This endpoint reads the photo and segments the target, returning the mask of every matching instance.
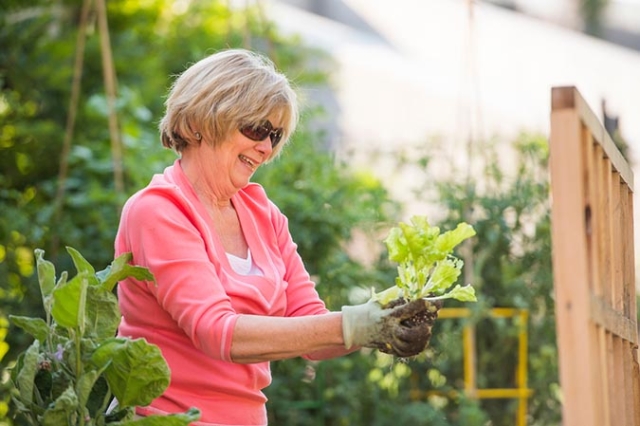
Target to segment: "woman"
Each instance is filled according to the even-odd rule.
[[[288,82],[267,59],[245,50],[228,50],[211,55],[190,67],[176,80],[166,101],[166,113],[160,124],[163,145],[177,151],[179,158],[125,204],[115,244],[116,255],[131,251],[135,263],[151,270],[157,283],[129,279],[117,286],[123,319],[118,334],[143,339],[159,346],[171,370],[171,383],[165,393],[148,407],[138,407],[138,415],[179,412],[195,406],[203,412],[198,425],[266,425],[267,419],[263,390],[271,381],[269,361],[301,356],[316,360],[342,356],[365,345],[404,357],[422,352],[428,342],[432,323],[409,327],[401,321],[427,311],[425,303],[419,302],[384,311],[375,303],[346,307],[340,312],[329,312],[319,297],[288,232],[287,219],[267,197],[262,187],[249,181],[257,168],[273,159],[287,142],[297,122],[296,97]]]

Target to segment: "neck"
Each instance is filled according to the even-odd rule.
[[[197,155],[183,155],[179,161],[185,175],[191,184],[198,197],[203,204],[208,207],[213,207],[221,209],[231,206],[231,198],[233,194],[227,194],[219,189],[210,166],[208,168],[204,166]]]

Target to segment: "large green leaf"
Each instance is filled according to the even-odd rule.
[[[108,291],[112,291],[114,286],[120,281],[130,276],[142,281],[155,281],[153,274],[148,269],[141,267],[132,265],[129,263],[132,259],[131,253],[125,253],[117,257],[106,269],[97,273],[98,278],[102,281],[101,287]]]
[[[10,315],[9,318],[13,323],[15,325],[21,328],[28,333],[38,340],[42,343],[45,342],[49,333],[49,328],[44,320],[40,318],[34,318],[22,316],[18,316]]]
[[[169,383],[170,377],[170,371],[158,347],[150,344],[144,339],[137,339],[133,340],[120,338],[114,338],[107,341],[95,350],[92,356],[92,361],[99,367],[109,364],[104,373],[112,392],[122,406],[146,406],[163,393]]]
[[[77,396],[79,405],[83,407],[87,404],[93,387],[102,372],[103,371],[97,370],[93,370],[86,372],[78,378],[76,386],[75,392]]]
[[[88,286],[87,290],[85,324],[85,334],[95,339],[100,340],[111,338],[115,335],[121,319],[121,314],[118,305],[118,301],[114,294],[104,290],[98,286]]]
[[[45,412],[40,426],[54,426],[73,425],[78,424],[74,421],[72,421],[73,417],[77,416],[76,412],[79,406],[78,398],[72,386],[69,386],[63,393]]]
[[[79,251],[71,247],[66,247],[67,251],[71,256],[79,276],[85,277],[88,281],[89,285],[95,285],[99,284],[94,267],[81,255]]]
[[[82,275],[78,275],[71,280],[63,284],[56,287],[53,293],[53,304],[51,313],[54,319],[60,326],[72,328],[84,327],[84,313],[86,302],[86,298],[88,282]]]
[[[33,400],[34,381],[38,370],[38,362],[40,345],[37,339],[35,340],[25,353],[22,362],[22,366],[16,377],[16,386],[18,387],[21,400],[22,403],[29,405]]]
[[[99,376],[92,388],[88,399],[85,405],[91,417],[94,418],[103,417],[111,400],[111,393],[107,382],[104,376]]]

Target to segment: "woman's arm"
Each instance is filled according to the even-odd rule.
[[[356,348],[349,350],[345,349],[342,331],[342,315],[339,311],[325,314],[296,317],[277,317],[242,315],[237,320],[234,331],[231,349],[231,356],[233,361],[239,363],[251,363],[278,360],[309,354],[311,359],[325,359],[343,355],[353,352]]]

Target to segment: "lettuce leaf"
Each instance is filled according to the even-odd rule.
[[[455,229],[442,233],[438,227],[430,225],[425,216],[413,216],[408,223],[399,223],[397,227],[392,228],[384,241],[387,246],[390,260],[398,263],[397,270],[396,285],[378,293],[373,293],[372,298],[383,306],[400,297],[410,301],[422,298],[429,300],[438,300],[451,298],[467,302],[477,301],[474,288],[469,285],[464,286],[458,285],[451,289],[460,276],[464,262],[452,254],[455,247],[465,240],[476,235],[475,231],[472,226],[464,222],[459,223]]]

